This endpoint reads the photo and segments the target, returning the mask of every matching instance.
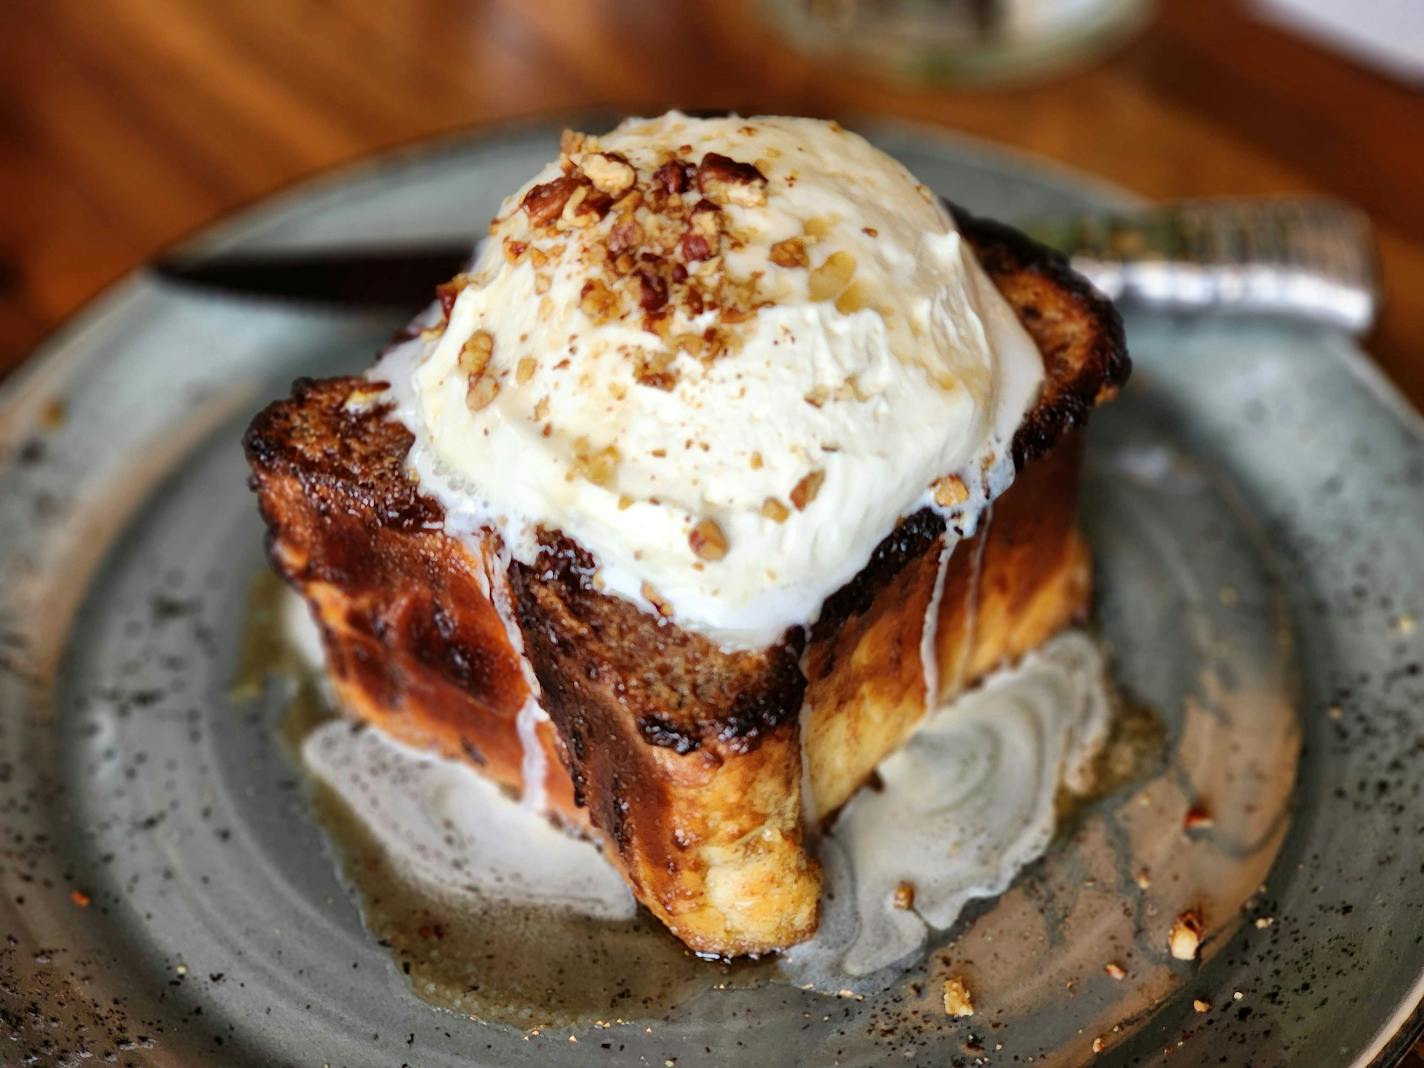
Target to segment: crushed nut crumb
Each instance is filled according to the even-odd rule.
[[[523,384],[528,382],[534,375],[536,368],[536,362],[534,358],[529,356],[525,356],[520,358],[516,366],[516,372],[515,376],[517,384]]]
[[[943,981],[943,1001],[946,1014],[958,1017],[970,1017],[974,1015],[974,1009],[971,994],[962,977],[956,976]]]
[[[806,249],[804,240],[798,237],[792,237],[779,242],[771,246],[770,253],[770,259],[773,264],[785,268],[804,268],[809,266],[809,259]]]
[[[615,153],[590,153],[582,157],[580,168],[592,183],[595,188],[604,193],[615,196],[622,194],[634,184],[636,173],[625,157]]]
[[[789,517],[790,512],[782,502],[773,497],[769,497],[764,500],[759,513],[765,518],[777,523],[782,523]]]
[[[967,487],[961,478],[956,475],[950,475],[940,479],[934,484],[933,493],[933,498],[936,504],[944,508],[950,508],[960,504],[967,500],[969,495]]]
[[[1212,1006],[1210,1002],[1206,1000],[1198,998],[1194,998],[1192,1003],[1195,1012],[1200,1013],[1206,1013],[1210,1011]]]
[[[689,534],[689,543],[695,555],[705,560],[716,561],[724,558],[728,550],[728,541],[720,525],[712,518],[705,518],[698,523]]]
[[[1196,909],[1188,909],[1179,915],[1173,923],[1169,936],[1168,945],[1172,957],[1179,960],[1193,960],[1197,957],[1204,928],[1200,914]]]
[[[697,171],[698,188],[706,196],[718,203],[745,206],[757,206],[765,203],[767,179],[754,165],[738,161],[717,153],[707,153],[703,157]]]
[[[1114,962],[1110,962],[1105,965],[1104,971],[1112,978],[1117,981],[1122,981],[1127,974],[1120,964]]]
[[[915,888],[913,884],[907,881],[901,881],[896,886],[893,892],[892,901],[893,907],[900,910],[907,910],[913,907],[915,896]]]
[[[790,496],[791,501],[798,511],[803,510],[816,499],[825,480],[825,473],[823,469],[816,469],[804,476],[791,491]]]

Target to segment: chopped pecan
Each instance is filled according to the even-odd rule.
[[[644,239],[643,229],[633,215],[629,213],[616,219],[612,226],[606,243],[608,251],[615,257],[639,247]]]
[[[520,205],[526,212],[532,225],[538,227],[549,226],[560,218],[568,201],[576,189],[587,188],[580,179],[566,175],[533,187],[525,195]]]
[[[560,143],[560,150],[561,154],[572,156],[584,151],[590,139],[586,134],[570,129],[566,129],[561,132]]]
[[[697,172],[698,187],[704,195],[719,203],[728,203],[743,206],[755,206],[765,203],[767,178],[754,165],[737,161],[717,153],[706,153],[702,159]]]
[[[816,499],[825,480],[825,473],[823,469],[816,469],[804,476],[796,485],[791,492],[790,497],[793,505],[799,510],[803,510]]]
[[[692,164],[673,160],[662,164],[653,174],[653,181],[669,194],[680,194],[692,185],[695,172]]]
[[[471,379],[467,387],[466,398],[467,406],[473,411],[478,411],[488,406],[495,398],[499,391],[499,384],[497,379],[490,375],[481,375]]]
[[[677,377],[670,369],[676,355],[675,351],[656,350],[652,351],[643,350],[638,353],[634,368],[634,379],[641,385],[664,390],[671,390],[676,383]]]
[[[477,376],[483,374],[491,359],[493,347],[493,337],[488,331],[481,330],[471,334],[462,347],[457,360],[458,369],[467,376]]]
[[[696,556],[705,560],[714,561],[723,559],[728,551],[728,541],[719,524],[710,517],[700,521],[689,534],[689,544]]]
[[[610,445],[596,450],[587,437],[581,436],[573,441],[573,466],[575,472],[594,484],[606,488],[611,486],[622,458],[617,449]]]
[[[469,275],[460,273],[450,280],[440,284],[436,288],[436,293],[445,319],[449,318],[459,294],[469,283]]]
[[[776,243],[770,249],[770,259],[773,264],[785,268],[803,268],[809,266],[809,261],[804,240],[798,237],[792,237]]]
[[[1200,913],[1195,909],[1188,909],[1179,915],[1174,922],[1170,931],[1168,943],[1171,956],[1179,960],[1191,960],[1196,959],[1204,930],[1204,926]]]
[[[636,173],[625,157],[615,153],[591,153],[584,156],[581,162],[582,171],[599,191],[612,196],[618,196],[630,188],[636,179]]]
[[[589,319],[596,324],[602,324],[618,316],[621,311],[618,294],[600,280],[595,278],[586,282],[580,290],[580,308]]]
[[[710,239],[705,235],[689,231],[680,238],[679,246],[683,259],[690,263],[711,258],[717,251],[711,243],[718,239],[714,236]]]
[[[791,513],[781,501],[773,497],[767,497],[760,508],[760,514],[765,518],[777,523],[783,523]]]
[[[636,274],[639,285],[639,306],[649,312],[657,311],[667,305],[668,293],[668,283],[653,266],[647,265],[638,268]]]

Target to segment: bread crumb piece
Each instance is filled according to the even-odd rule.
[[[1193,1008],[1198,1013],[1205,1013],[1210,1011],[1212,1006],[1210,1002],[1199,998],[1193,1000]]]
[[[1115,980],[1120,981],[1124,979],[1126,974],[1125,970],[1117,962],[1110,962],[1105,965],[1105,973]]]
[[[971,994],[964,982],[962,977],[957,976],[944,980],[943,989],[943,996],[945,1011],[948,1015],[959,1017],[969,1017],[974,1015],[974,1009]]]
[[[1180,914],[1174,922],[1169,935],[1169,949],[1173,958],[1180,960],[1195,960],[1197,956],[1203,931],[1201,916],[1196,909],[1189,909]]]

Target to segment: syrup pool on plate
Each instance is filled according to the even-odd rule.
[[[731,963],[700,960],[639,909],[623,881],[592,843],[567,836],[464,765],[412,749],[332,713],[313,715],[313,696],[320,694],[320,643],[302,601],[273,584],[263,619],[282,633],[287,655],[266,662],[302,666],[285,736],[312,783],[313,805],[361,902],[363,919],[419,997],[471,1017],[527,1028],[605,1024],[663,1015],[705,989],[782,982],[835,994],[879,992],[897,981],[936,934],[952,926],[969,900],[999,893],[1050,845],[1066,802],[1099,794],[1104,767],[1141,771],[1145,751],[1104,761],[1118,702],[1108,682],[1103,652],[1087,633],[1071,630],[933,714],[902,748],[881,764],[876,786],[860,791],[819,842],[828,880],[822,922],[815,938],[778,957]]]

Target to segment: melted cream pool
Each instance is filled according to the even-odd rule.
[[[418,752],[344,719],[329,718],[313,727],[309,710],[292,714],[305,733],[291,739],[315,784],[315,809],[340,850],[346,875],[360,895],[365,923],[391,951],[418,995],[448,1009],[525,1028],[605,1022],[669,1010],[704,989],[779,981],[830,992],[870,993],[892,984],[934,934],[952,926],[968,900],[998,894],[1049,846],[1065,802],[1098,793],[1107,764],[1140,771],[1141,759],[1104,761],[1115,708],[1101,650],[1085,632],[1069,631],[936,713],[879,770],[878,782],[853,798],[820,843],[828,884],[821,927],[814,939],[774,959],[730,965],[696,959],[645,914],[594,845],[567,837],[462,764]],[[288,644],[308,661],[319,651],[303,604],[284,593]],[[905,906],[902,884],[913,887],[913,904]]]

